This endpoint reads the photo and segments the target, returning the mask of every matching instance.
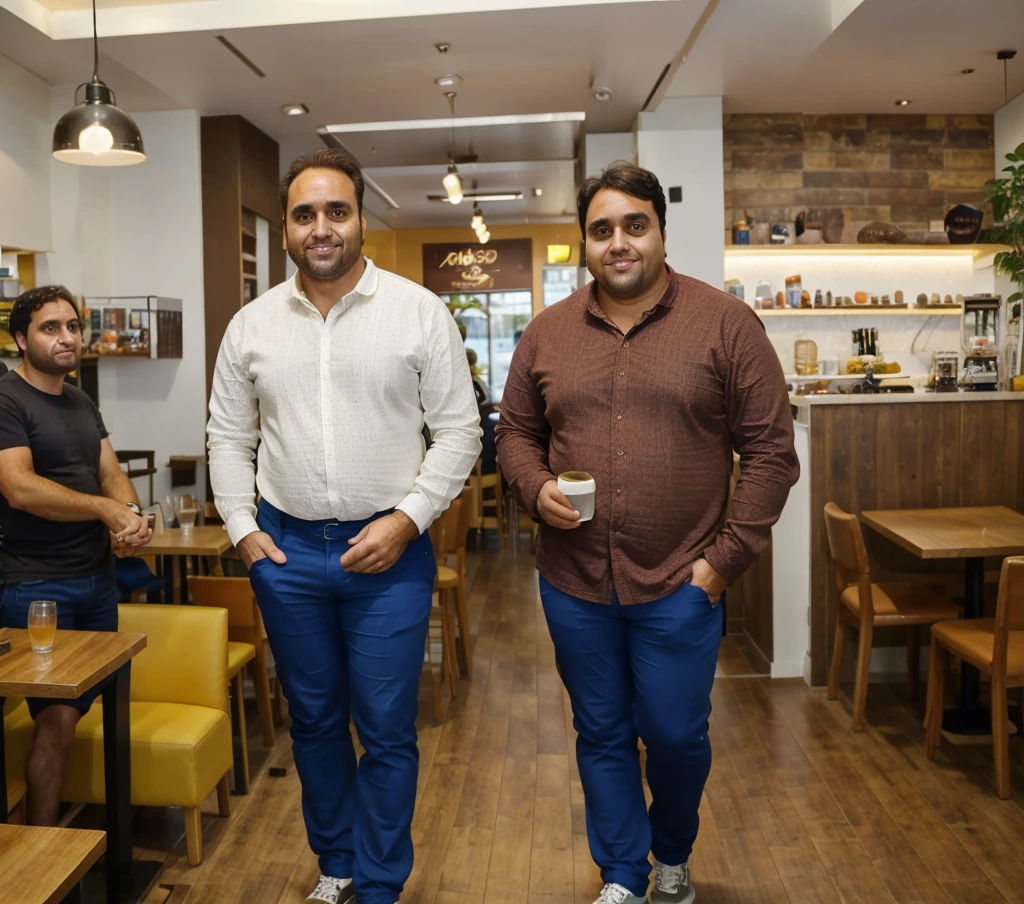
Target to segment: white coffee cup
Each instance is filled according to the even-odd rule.
[[[559,491],[568,498],[569,502],[580,514],[579,522],[592,520],[595,510],[596,483],[591,475],[582,471],[569,471],[562,474],[558,477],[557,484]]]

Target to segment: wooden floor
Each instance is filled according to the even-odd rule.
[[[933,763],[925,760],[919,712],[891,685],[870,687],[867,731],[851,732],[848,699],[832,703],[800,681],[780,682],[757,676],[743,639],[727,638],[714,691],[711,734],[715,760],[701,811],[702,829],[691,862],[699,904],[866,902],[1024,902],[1024,740],[1011,740],[1015,793],[1009,802],[994,797],[990,748],[943,748]],[[471,556],[471,615],[476,636],[473,681],[463,682],[442,726],[434,726],[428,680],[421,701],[421,771],[414,831],[416,866],[402,899],[403,904],[591,904],[602,884],[588,852],[570,714],[539,605],[531,558],[487,553]],[[204,820],[206,862],[194,870],[185,861],[180,811],[143,810],[137,819],[138,856],[165,860],[165,869],[145,904],[292,904],[303,901],[318,876],[315,860],[307,848],[289,739],[283,735],[266,762],[287,769],[286,777],[272,778],[261,767],[249,797],[234,797],[232,818],[219,820],[211,799]]]

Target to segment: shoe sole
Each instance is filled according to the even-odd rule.
[[[695,899],[695,890],[691,885],[687,890],[674,895],[656,890],[650,894],[650,904],[691,904]]]

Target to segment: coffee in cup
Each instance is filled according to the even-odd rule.
[[[596,484],[593,478],[589,473],[582,471],[567,471],[558,476],[557,484],[559,491],[565,495],[571,504],[580,514],[579,522],[589,521],[593,518],[595,510]]]

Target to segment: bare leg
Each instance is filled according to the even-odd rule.
[[[64,705],[52,705],[42,711],[36,719],[33,740],[26,764],[26,821],[28,825],[51,826],[56,824],[59,814],[62,786],[77,723],[82,716],[77,709]]]

